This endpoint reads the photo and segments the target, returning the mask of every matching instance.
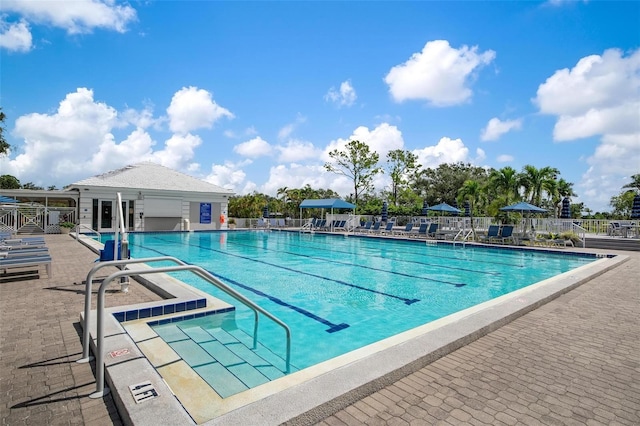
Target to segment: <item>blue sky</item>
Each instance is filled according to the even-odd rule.
[[[62,186],[127,164],[150,160],[231,189],[240,194],[257,191],[274,195],[280,187],[330,188],[348,196],[351,183],[322,169],[328,152],[355,138],[365,142],[384,160],[389,149],[406,149],[415,153],[424,167],[461,161],[488,167],[555,166],[574,187],[579,200],[595,211],[609,210],[608,202],[640,167],[640,2],[570,1],[534,2],[288,2],[151,1],[126,3],[116,0],[36,1],[3,0],[0,4],[0,104],[8,118],[5,122],[11,153],[0,160],[1,173],[17,176],[22,183]],[[378,192],[390,183],[385,174],[375,182]]]

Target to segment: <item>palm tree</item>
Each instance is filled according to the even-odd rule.
[[[529,202],[537,206],[541,204],[542,200],[542,196],[544,192],[552,194],[556,183],[555,179],[559,172],[556,168],[548,166],[538,169],[534,166],[530,165],[526,165],[520,175],[520,184],[524,189],[526,198],[529,198]]]
[[[518,196],[518,191],[519,183],[517,171],[511,167],[507,166],[499,170],[492,170],[489,176],[489,188],[495,192],[497,196],[502,196],[504,201],[505,205],[510,205],[512,200],[515,200]]]
[[[458,198],[460,203],[465,200],[469,202],[470,206],[470,216],[472,232],[474,240],[476,239],[476,234],[474,225],[473,214],[475,205],[483,199],[484,199],[485,192],[483,187],[478,181],[474,180],[466,180],[458,191]]]
[[[622,187],[624,188],[630,188],[634,189],[638,192],[640,192],[640,174],[635,174],[631,176],[632,182],[627,184]]]

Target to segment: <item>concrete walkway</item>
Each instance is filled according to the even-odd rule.
[[[324,419],[322,425],[387,424],[391,425],[470,424],[608,424],[639,425],[640,418],[640,254],[629,253],[629,261],[557,299],[389,386]],[[95,425],[121,424],[112,399],[92,400],[87,397],[95,388],[94,365],[74,363],[81,355],[79,316],[84,300],[84,280],[96,256],[67,235],[48,235],[46,239],[53,261],[53,278],[0,283],[0,425],[90,424]],[[128,295],[113,291],[106,296],[107,307],[156,300],[160,297],[133,282]],[[111,271],[104,269],[98,278],[107,276]]]

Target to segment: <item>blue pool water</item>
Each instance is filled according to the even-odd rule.
[[[291,362],[295,369],[304,368],[497,297],[594,261],[596,257],[493,248],[452,246],[448,244],[427,244],[423,241],[409,241],[286,232],[252,231],[229,232],[159,233],[129,234],[131,257],[139,258],[169,255],[202,267],[288,324],[292,331]],[[237,307],[236,322],[239,328],[252,335],[253,313],[192,273],[172,273],[181,280]],[[260,321],[259,341],[275,353],[284,356],[285,342],[283,330],[265,318]]]

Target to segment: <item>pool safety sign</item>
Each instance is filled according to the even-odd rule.
[[[211,222],[212,207],[211,203],[200,203],[200,223],[205,224],[210,224]]]

